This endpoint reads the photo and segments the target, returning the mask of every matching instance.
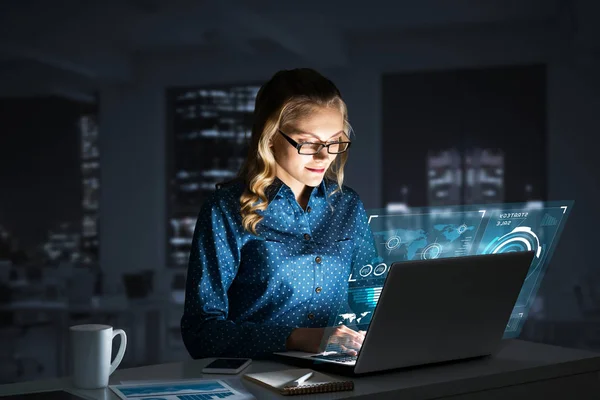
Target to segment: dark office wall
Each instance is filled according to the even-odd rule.
[[[338,86],[347,105],[349,114],[349,118],[353,131],[353,141],[345,171],[345,178],[344,182],[358,192],[366,208],[371,209],[380,208],[382,203],[382,188],[384,183],[381,178],[382,174],[382,164],[381,160],[382,148],[381,125],[381,108],[383,100],[381,94],[381,72],[357,68],[349,71],[333,71],[331,77]]]
[[[549,199],[573,199],[575,203],[557,248],[541,291],[549,296],[547,306],[554,318],[577,318],[581,317],[573,292],[574,285],[593,283],[593,279],[599,279],[598,256],[595,250],[598,244],[598,226],[600,226],[600,208],[598,202],[600,198],[600,167],[598,145],[598,135],[600,131],[600,64],[567,59],[551,64],[548,70],[548,190]],[[598,287],[593,287],[597,294],[600,290]]]
[[[463,156],[468,149],[479,148],[500,149],[504,155],[504,202],[513,202],[546,199],[546,68],[542,65],[529,66],[513,66],[387,74],[382,77],[383,192],[382,197],[384,204],[402,201],[401,187],[409,187],[408,202],[410,206],[428,206],[427,193],[428,178],[427,171],[427,152],[456,148]],[[527,198],[525,188],[527,184],[532,186]]]
[[[166,228],[166,159],[165,138],[166,132],[164,90],[160,88],[123,85],[105,88],[100,91],[99,140],[102,157],[101,166],[102,189],[100,195],[100,257],[105,278],[105,291],[111,294],[123,290],[122,275],[150,269],[156,271],[156,292],[162,292],[164,280],[160,275],[166,268],[165,248]]]

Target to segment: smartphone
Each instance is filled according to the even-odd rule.
[[[248,358],[218,358],[213,361],[201,370],[203,373],[226,374],[237,374],[245,368],[250,364],[252,360]]]

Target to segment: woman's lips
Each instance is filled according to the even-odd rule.
[[[307,167],[305,168],[312,172],[317,173],[322,173],[326,170],[323,168],[320,169],[310,168]]]

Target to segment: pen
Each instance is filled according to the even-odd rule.
[[[285,387],[296,387],[300,386],[306,381],[312,377],[313,373],[314,372],[309,372],[301,377],[285,385]]]

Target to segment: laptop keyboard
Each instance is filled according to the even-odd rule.
[[[350,355],[342,353],[335,353],[331,354],[320,354],[311,356],[314,358],[321,359],[322,359],[330,361],[341,362],[349,362],[356,361],[357,359],[357,355]]]

